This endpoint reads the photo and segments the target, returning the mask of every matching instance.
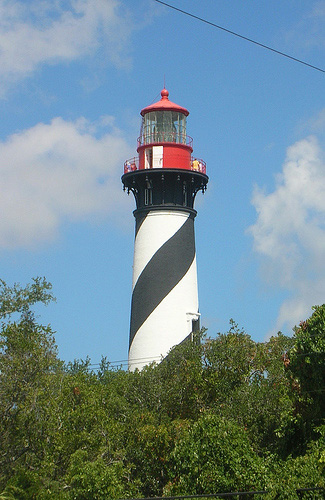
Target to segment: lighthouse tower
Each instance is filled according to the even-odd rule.
[[[132,192],[136,200],[135,221],[135,239],[129,349],[129,370],[140,368],[153,361],[159,361],[166,356],[170,349],[191,336],[191,332],[199,329],[199,315],[196,260],[194,229],[194,220],[197,213],[193,206],[197,191],[205,192],[208,179],[204,161],[193,157],[192,139],[186,133],[186,122],[188,110],[170,101],[168,90],[162,89],[160,101],[141,110],[142,121],[137,150],[138,156],[125,162],[122,183],[127,192]]]

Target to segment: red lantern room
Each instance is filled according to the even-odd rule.
[[[138,144],[139,162],[139,169],[148,168],[166,168],[191,169],[192,139],[186,136],[186,118],[189,114],[188,110],[177,105],[172,102],[168,99],[169,94],[167,90],[163,89],[161,93],[161,100],[154,104],[145,108],[141,111],[142,119],[141,133]]]
[[[169,92],[164,88],[161,92],[161,99],[157,102],[141,110],[142,119],[140,135],[137,149],[139,156],[126,162],[124,172],[138,170],[162,168],[169,169],[194,170],[206,174],[206,166],[204,161],[192,157],[193,147],[193,139],[186,134],[186,119],[189,114],[188,110],[174,103],[169,100]]]

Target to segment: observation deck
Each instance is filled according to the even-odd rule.
[[[128,160],[124,164],[124,174],[131,172],[134,172],[140,170],[144,170],[161,169],[162,165],[153,166],[145,168],[141,167],[139,155]],[[204,160],[192,157],[191,156],[189,165],[187,169],[182,168],[182,170],[188,170],[192,171],[199,172],[206,175],[206,164]],[[164,165],[164,169],[169,167]],[[175,168],[172,165],[171,168]]]

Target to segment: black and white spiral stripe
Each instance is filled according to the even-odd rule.
[[[129,369],[141,368],[152,361],[160,361],[174,345],[178,344],[188,336],[192,329],[192,318],[198,314],[198,296],[194,228],[194,216],[187,211],[175,210],[154,210],[136,219],[136,229],[133,274],[133,287],[131,313],[129,355]]]

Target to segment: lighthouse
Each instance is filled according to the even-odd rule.
[[[166,356],[172,347],[191,337],[191,333],[199,329],[199,313],[194,223],[197,213],[193,206],[197,191],[205,192],[208,181],[205,161],[193,157],[193,139],[187,135],[186,124],[189,111],[169,100],[169,92],[164,88],[161,92],[161,100],[141,110],[141,128],[137,146],[138,156],[125,161],[122,179],[123,189],[133,193],[137,207],[133,212],[135,219],[135,236],[129,347],[129,369],[133,371],[154,361],[159,362]]]

